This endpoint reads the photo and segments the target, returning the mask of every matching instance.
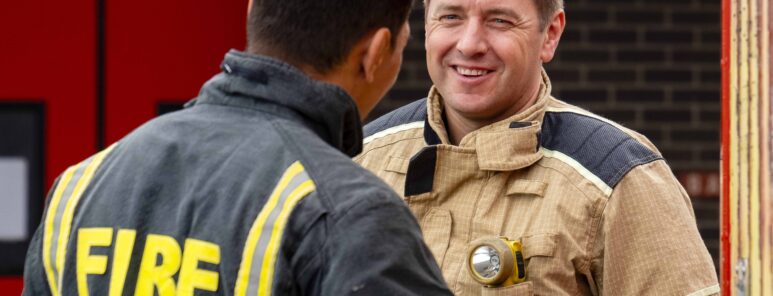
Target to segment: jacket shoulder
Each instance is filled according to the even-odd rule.
[[[421,123],[422,125],[427,116],[426,98],[423,98],[392,111],[376,119],[364,127],[364,136],[367,140],[364,142],[369,142],[368,139],[391,130],[398,129],[407,125]]]
[[[544,117],[540,141],[544,154],[549,157],[557,158],[572,166],[605,190],[608,195],[625,175],[635,167],[661,159],[662,157],[648,140],[644,136],[623,127],[609,120],[576,107],[568,106],[549,107]]]

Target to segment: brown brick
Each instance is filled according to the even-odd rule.
[[[668,162],[683,162],[692,160],[692,151],[689,149],[660,149],[663,156]]]
[[[714,64],[718,65],[721,57],[719,48],[715,49],[684,49],[676,50],[673,55],[673,61],[676,63],[683,63],[696,64],[700,63],[705,64]]]
[[[557,57],[557,61],[566,62],[581,62],[585,63],[594,62],[608,62],[610,59],[610,54],[607,50],[603,49],[576,49],[568,48],[564,50],[559,50]]]
[[[607,118],[611,120],[625,125],[629,125],[634,123],[636,119],[636,111],[632,110],[608,109],[606,110],[597,110],[596,114],[597,113],[603,117]]]
[[[676,24],[683,24],[694,25],[698,24],[705,25],[717,24],[720,23],[721,16],[720,12],[714,11],[680,11],[672,13],[672,22]]]
[[[676,44],[693,43],[693,33],[690,31],[679,31],[672,29],[667,30],[650,30],[645,32],[644,41],[648,43],[659,43]]]
[[[648,122],[657,123],[670,123],[668,122],[679,123],[690,122],[692,119],[691,111],[687,110],[661,109],[656,110],[654,109],[644,111],[644,120]]]
[[[687,70],[647,70],[645,74],[645,79],[647,82],[670,83],[679,83],[690,82],[692,79],[692,72]]]
[[[613,82],[636,81],[636,74],[635,70],[618,70],[614,69],[612,70],[590,70],[588,76],[589,81],[594,82]]]
[[[718,66],[716,68],[707,70],[702,70],[700,73],[700,80],[702,83],[715,85],[717,90],[721,89],[719,84],[721,81],[721,75],[722,75],[721,71]]]
[[[704,44],[717,44],[721,43],[721,32],[712,30],[712,31],[701,32],[701,39]]]
[[[548,69],[546,70],[550,78],[553,83],[570,82],[578,82],[580,79],[580,71],[576,67],[571,69]]]
[[[655,24],[662,23],[665,17],[664,13],[660,11],[643,11],[640,9],[630,9],[632,10],[627,10],[617,11],[615,19],[617,23],[626,24]]]
[[[675,142],[702,142],[719,143],[719,130],[698,130],[690,129],[688,130],[679,130],[671,131],[671,140]]]
[[[624,49],[617,52],[617,61],[621,63],[636,63],[651,62],[655,63],[660,62],[662,63],[666,61],[666,53],[662,50],[653,50],[631,49]]]
[[[665,92],[661,89],[623,89],[621,90],[617,90],[616,95],[616,100],[619,102],[632,103],[655,102],[661,102],[665,101]]]
[[[609,14],[607,10],[601,6],[597,8],[580,8],[572,9],[570,13],[567,14],[567,22],[590,23],[606,23],[609,19]]]
[[[631,43],[636,42],[637,38],[636,30],[631,29],[595,29],[589,31],[588,41],[595,43]]]
[[[595,102],[595,103],[608,101],[608,94],[606,89],[602,88],[596,88],[594,89],[564,89],[559,92],[559,97],[570,102],[582,102],[586,103]]]
[[[719,123],[721,119],[721,112],[716,110],[708,110],[700,112],[700,117],[701,121],[706,122],[708,122]],[[720,103],[718,99],[717,104]]]
[[[685,90],[675,90],[673,93],[673,102],[696,102],[715,103],[719,102],[720,96],[719,90],[698,90],[689,89]]]
[[[640,128],[636,130],[650,140],[654,142],[658,142],[663,141],[664,137],[663,134],[663,130],[654,128]]]
[[[717,142],[715,146],[717,147],[713,148],[709,148],[711,149],[701,151],[700,154],[701,161],[710,162],[715,162],[719,160],[720,159],[719,142]]]
[[[563,33],[561,39],[562,44],[571,43],[578,43],[582,41],[582,33],[579,29],[571,28],[567,28]]]

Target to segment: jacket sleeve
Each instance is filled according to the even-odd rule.
[[[720,291],[714,265],[705,245],[699,234],[689,197],[677,181],[664,161],[660,160],[639,166],[630,171],[615,188],[604,209],[596,236],[594,247],[595,258],[591,261],[591,267],[597,287],[602,295],[715,295]]]
[[[304,285],[317,286],[318,290],[311,294],[332,295],[451,295],[446,285],[439,268],[429,250],[423,242],[419,226],[412,214],[397,196],[389,196],[375,198],[360,198],[338,217],[332,217],[328,222],[328,234],[321,248],[314,250],[319,253],[318,267],[320,276],[315,283],[300,283]]]
[[[43,263],[42,253],[44,229],[44,223],[47,212],[49,211],[48,206],[55,188],[57,187],[60,178],[57,178],[50,190],[45,202],[47,206],[40,223],[31,240],[26,254],[24,272],[24,286],[22,295],[51,295],[51,291],[47,279]]]

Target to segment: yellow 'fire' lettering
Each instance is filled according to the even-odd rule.
[[[183,251],[177,240],[170,236],[149,234],[146,238],[138,273],[134,295],[154,295],[157,290],[159,296],[174,295],[194,295],[196,290],[217,292],[219,283],[219,274],[214,271],[199,268],[199,262],[219,265],[221,260],[220,246],[213,243],[186,237]],[[118,229],[113,246],[113,228],[80,228],[77,235],[76,276],[79,295],[89,295],[89,275],[106,275],[109,261],[112,265],[110,272],[109,296],[123,295],[127,274],[131,264],[131,260],[136,238],[136,229]],[[94,247],[113,247],[110,261],[107,255],[92,255]],[[175,283],[174,276],[179,274],[178,283]],[[92,278],[92,284],[98,279]]]

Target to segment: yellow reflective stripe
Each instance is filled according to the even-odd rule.
[[[278,202],[281,193],[293,178],[298,174],[303,171],[303,167],[299,162],[295,162],[287,169],[264,206],[257,217],[255,222],[251,228],[245,246],[243,256],[236,284],[235,295],[242,296],[246,295],[247,286],[249,282],[251,265],[258,240],[261,236],[263,230],[263,226],[271,213]]]
[[[58,272],[57,286],[61,287],[63,276],[62,270],[63,271],[66,253],[66,249],[71,228],[71,224],[75,208],[83,192],[93,177],[96,170],[109,152],[113,149],[115,145],[113,145],[94,156],[92,161],[89,163],[80,179],[78,180],[74,190],[69,198],[62,214],[62,215],[56,253],[56,260],[55,265]]]
[[[54,224],[54,219],[57,213],[57,209],[62,198],[62,195],[71,179],[78,166],[72,166],[65,171],[56,187],[53,189],[54,193],[49,204],[46,215],[44,231],[44,236],[42,252],[43,262],[49,285],[52,295],[59,295],[59,292],[56,272],[51,261],[51,255],[52,253],[51,246]]]
[[[62,272],[64,268],[64,257],[66,252],[73,212],[77,201],[88,183],[90,182],[96,169],[105,157],[115,145],[113,145],[93,157],[67,169],[62,180],[54,192],[54,196],[48,208],[48,213],[46,217],[46,229],[43,241],[43,260],[51,290],[53,295],[60,295],[62,283]],[[77,181],[75,187],[70,194],[64,194],[71,185],[73,181]],[[79,169],[83,169],[83,173],[78,177],[73,180],[73,176]],[[63,200],[67,200],[63,211],[59,212],[60,204]],[[56,247],[54,250],[51,245],[56,238]],[[88,164],[85,169],[81,168],[84,164]],[[54,238],[54,233],[58,234]]]
[[[287,219],[281,215],[282,210],[289,206],[286,201],[301,198],[304,196],[297,197],[296,189],[301,188],[307,188],[304,190],[314,190],[313,183],[305,173],[302,164],[296,160],[284,173],[266,203],[261,210],[249,232],[245,245],[242,260],[236,282],[235,294],[239,296],[243,296],[248,294],[248,290],[253,291],[257,291],[255,285],[259,284],[261,275],[266,273],[261,271],[264,262],[263,257],[266,253],[273,231],[280,224],[284,225],[280,219]],[[284,202],[277,210],[277,205],[281,203],[284,197]],[[265,243],[266,247],[261,247],[261,242]],[[300,178],[301,183],[295,182],[298,178]],[[297,201],[294,201],[290,207],[294,206]],[[311,188],[306,184],[311,182]],[[254,257],[257,253],[258,257]]]
[[[263,259],[259,284],[258,289],[259,289],[258,296],[264,296],[271,295],[275,263],[280,244],[289,215],[300,200],[315,190],[315,186],[312,180],[307,180],[295,189],[291,193],[287,201],[283,206],[277,221],[274,225],[270,240]]]

